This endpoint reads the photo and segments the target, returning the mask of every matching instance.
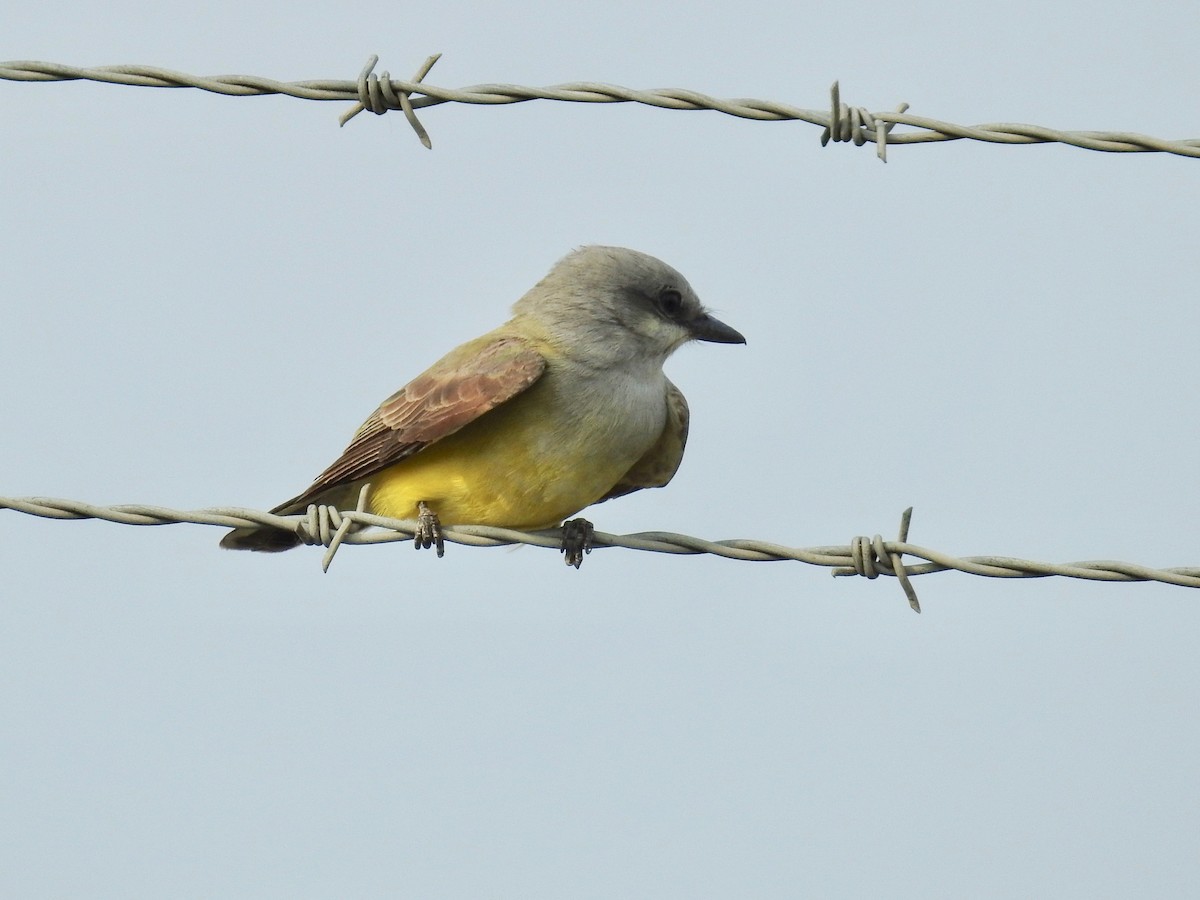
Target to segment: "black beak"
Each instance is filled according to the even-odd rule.
[[[691,320],[688,326],[694,338],[701,341],[731,344],[745,344],[746,340],[742,334],[733,328],[705,313],[699,318]]]

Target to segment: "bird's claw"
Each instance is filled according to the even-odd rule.
[[[440,558],[444,556],[444,542],[440,522],[437,516],[423,500],[418,503],[419,512],[417,529],[414,535],[414,548],[419,549],[427,549],[431,547],[436,547],[436,555]]]
[[[583,518],[577,518],[563,522],[561,548],[566,564],[577,569],[581,566],[584,554],[591,553],[594,528],[591,522]]]

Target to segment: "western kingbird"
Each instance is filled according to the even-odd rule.
[[[367,510],[380,516],[421,520],[416,546],[442,545],[439,524],[480,524],[527,530],[550,528],[591,504],[669,482],[681,463],[690,414],[683,393],[664,375],[663,364],[675,349],[690,340],[745,344],[742,334],[709,315],[686,280],[677,271],[654,257],[622,247],[587,246],[570,253],[514,305],[512,318],[502,326],[455,349],[382,403],[358,430],[346,450],[304,492],[271,510],[282,515],[297,513],[314,503],[354,509],[361,487],[369,483]],[[237,528],[221,540],[223,548],[284,551],[301,543],[295,534],[266,526]],[[579,566],[580,546],[571,550],[564,530],[568,563]]]

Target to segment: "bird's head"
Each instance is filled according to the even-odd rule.
[[[722,343],[746,343],[742,334],[710,315],[684,277],[675,269],[652,256],[625,248],[594,245],[577,249],[558,262],[548,275],[515,304],[514,312],[537,322],[564,347],[598,356],[647,358],[661,363],[680,345],[692,340]]]

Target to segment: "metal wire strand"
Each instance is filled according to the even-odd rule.
[[[1005,144],[1057,143],[1104,152],[1161,152],[1200,159],[1200,139],[1167,140],[1129,132],[1065,131],[1040,126],[1004,123],[964,126],[906,113],[907,103],[889,111],[873,113],[841,103],[839,87],[834,83],[829,110],[809,110],[773,101],[750,99],[721,99],[685,89],[638,90],[596,82],[576,82],[545,87],[530,87],[506,84],[481,84],[453,90],[428,84],[422,80],[440,55],[430,56],[411,81],[393,80],[386,71],[378,77],[372,74],[377,58],[372,56],[356,80],[316,80],[289,82],[245,75],[197,76],[152,66],[130,65],[79,67],[36,61],[0,62],[0,79],[37,82],[79,80],[147,87],[189,87],[231,96],[281,95],[310,100],[352,101],[355,105],[342,116],[343,123],[365,109],[381,114],[389,109],[401,109],[423,144],[430,148],[429,138],[414,111],[448,102],[487,105],[501,105],[539,100],[592,103],[637,103],[666,109],[715,111],[740,118],[767,121],[799,120],[822,127],[822,143],[848,141],[858,145],[874,141],[880,158],[886,160],[886,146],[963,139]],[[898,124],[916,129],[897,134],[891,130]]]
[[[620,535],[595,531],[591,545],[684,555],[709,554],[731,559],[756,562],[790,560],[832,569],[833,576],[896,577],[913,611],[921,611],[910,577],[950,570],[992,578],[1037,578],[1057,576],[1094,581],[1127,582],[1155,582],[1200,589],[1200,567],[1159,568],[1108,560],[1054,564],[1000,556],[959,557],[907,543],[912,508],[902,515],[898,541],[856,536],[848,545],[796,548],[754,539],[711,540],[668,532],[648,532]],[[99,506],[78,501],[40,497],[18,498],[0,497],[0,508],[45,518],[74,520],[95,519],[129,525],[201,524],[228,528],[264,525],[296,533],[304,543],[327,547],[321,566],[327,571],[335,553],[342,544],[368,544],[411,540],[418,527],[417,521],[392,519],[365,512],[365,487],[355,510],[343,511],[313,505],[304,514],[283,516],[253,509],[226,507],[187,511],[137,504]],[[444,540],[462,545],[490,547],[524,544],[560,550],[560,530],[529,532],[486,526],[443,526]],[[925,561],[914,565],[902,564],[902,555]]]

